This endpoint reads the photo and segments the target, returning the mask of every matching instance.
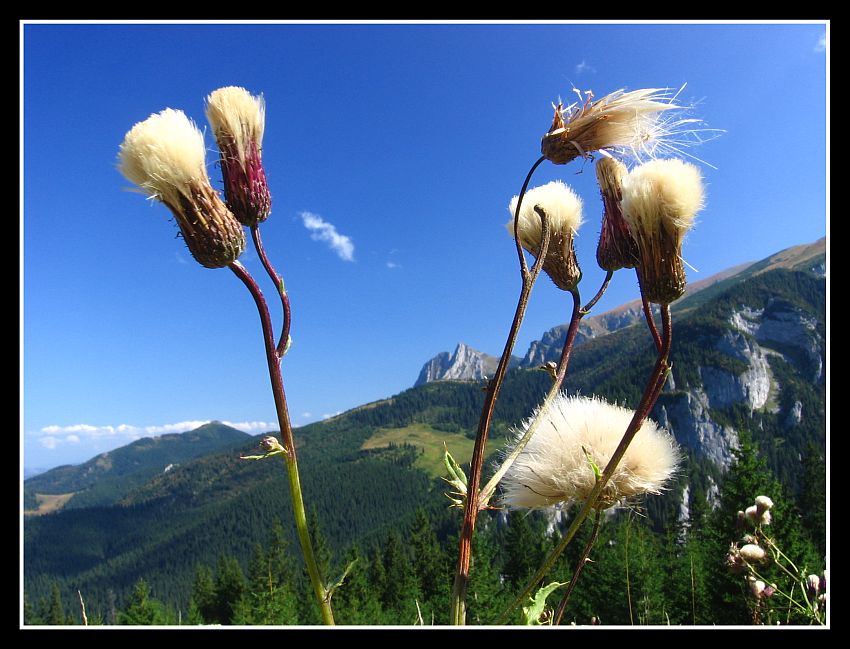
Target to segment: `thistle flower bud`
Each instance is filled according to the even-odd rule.
[[[182,111],[166,109],[137,124],[126,134],[119,151],[119,169],[126,178],[139,186],[142,192],[166,205],[174,215],[183,237],[193,257],[202,265],[209,268],[225,267],[235,261],[243,251],[246,243],[243,230],[211,185],[206,171],[203,135]]]
[[[541,209],[546,215],[551,232],[549,244],[543,263],[543,269],[556,285],[563,290],[571,291],[581,279],[581,272],[576,257],[573,242],[573,238],[582,223],[582,201],[571,188],[559,181],[554,181],[547,184],[528,190],[524,196],[518,219],[517,231],[520,243],[524,249],[534,255],[538,254],[542,239],[542,220],[535,208]],[[511,219],[505,226],[510,235],[514,237],[516,210],[520,198],[516,195],[511,201],[509,207]]]
[[[756,507],[759,514],[762,514],[767,511],[773,507],[773,501],[769,497],[761,495],[763,496],[758,496],[755,500]]]
[[[615,159],[605,157],[596,163],[596,172],[604,206],[602,223],[596,255],[598,265],[604,270],[613,272],[622,268],[634,268],[638,258],[638,249],[622,213],[622,179],[628,173],[625,165]]]
[[[639,252],[639,268],[642,289],[649,302],[667,304],[679,298],[684,292],[686,280],[681,254],[682,242],[686,233],[692,227],[696,213],[702,208],[704,200],[702,183],[699,171],[695,166],[677,159],[651,161],[636,168],[623,179],[623,213]]]
[[[207,115],[220,150],[220,159],[226,200],[229,207],[241,224],[251,227],[267,219],[271,210],[271,198],[261,157],[261,151],[265,120],[265,107],[262,97],[254,97],[246,89],[239,87],[225,87],[212,92],[207,99]]]
[[[745,511],[745,515],[748,520],[754,524],[756,524],[759,518],[757,507],[755,505],[748,507]]]
[[[726,566],[731,574],[739,574],[746,571],[746,565],[741,556],[737,545],[732,543],[726,556]]]
[[[757,538],[751,534],[747,534],[742,537],[741,542],[745,544],[757,544],[758,542]]]
[[[598,398],[569,397],[561,392],[544,414],[535,433],[506,473],[502,481],[504,503],[511,509],[547,507],[557,503],[585,500],[596,486],[598,468],[606,466],[618,445],[633,416],[633,411],[610,404]],[[597,505],[598,510],[608,508],[627,498],[663,491],[665,483],[674,473],[680,457],[675,441],[668,432],[647,419],[643,423],[606,486]],[[521,439],[531,420],[517,434],[517,441]]]
[[[284,449],[276,437],[272,436],[266,436],[261,439],[260,443],[260,447],[264,452],[268,453],[276,451],[283,451]]]
[[[748,562],[753,563],[763,562],[766,558],[766,553],[764,549],[758,545],[754,544],[747,544],[739,549],[741,557]]]
[[[561,102],[556,106],[552,125],[541,142],[541,152],[549,160],[556,164],[565,164],[580,156],[584,157],[596,150],[629,150],[633,152],[652,150],[655,141],[669,135],[657,119],[659,113],[678,107],[670,101],[665,89],[645,89],[627,92],[621,89],[594,101],[592,93],[586,92],[587,98],[579,108],[576,104],[565,107]]]
[[[820,584],[821,580],[819,576],[815,574],[809,574],[806,579],[806,586],[807,594],[810,600],[815,599],[818,594],[820,590]]]
[[[766,586],[765,581],[759,580],[752,576],[748,576],[748,582],[751,592],[755,598],[760,598],[763,596]]]

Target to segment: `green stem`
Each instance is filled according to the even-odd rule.
[[[469,571],[472,553],[472,539],[478,513],[480,509],[480,484],[485,456],[485,450],[495,406],[504,378],[533,286],[542,269],[551,234],[549,220],[540,211],[542,232],[541,242],[535,262],[529,272],[518,231],[519,217],[522,201],[534,171],[546,159],[542,156],[533,164],[526,177],[519,196],[514,216],[514,238],[519,257],[522,286],[515,313],[505,346],[495,374],[488,384],[486,396],[479,423],[471,461],[464,515],[459,543],[459,549],[451,600],[450,625],[464,625],[466,613],[465,601],[469,580]]]
[[[320,607],[324,625],[334,625],[334,619],[326,588],[321,578],[309,534],[298,469],[295,444],[283,384],[280,366],[280,359],[275,346],[272,325],[267,304],[261,290],[247,270],[237,261],[230,265],[231,270],[245,284],[255,301],[260,317],[269,372],[285,455],[293,512],[299,542],[313,589]]]
[[[630,444],[654,405],[663,388],[669,367],[668,361],[672,340],[672,324],[669,305],[662,305],[662,316],[663,334],[662,345],[654,368],[637,409],[617,448],[606,466],[605,470],[557,546],[534,575],[524,590],[508,607],[496,623],[504,624],[513,610],[524,602],[538,584],[552,568],[559,557],[575,535],[580,526],[594,507]]]

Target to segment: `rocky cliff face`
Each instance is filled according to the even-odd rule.
[[[487,378],[495,372],[499,358],[478,351],[460,342],[452,355],[443,351],[425,363],[414,386],[434,381],[445,380],[479,380]],[[510,367],[516,366],[518,360],[513,358]]]
[[[753,427],[761,426],[759,413],[777,414],[785,429],[799,426],[805,415],[801,402],[796,400],[786,406],[787,412],[780,411],[782,386],[771,371],[770,356],[777,356],[792,365],[805,380],[816,383],[823,377],[823,337],[818,331],[818,318],[784,300],[771,298],[760,308],[742,305],[732,311],[728,318],[729,328],[722,331],[712,343],[714,350],[744,366],[744,371],[731,371],[724,363],[697,367],[701,384],[677,390],[668,385],[654,413],[660,423],[673,432],[680,443],[707,458],[724,471],[729,467],[732,457],[731,453],[738,443],[738,433],[733,427],[716,422],[718,412],[727,411],[734,406],[745,405],[750,412]]]

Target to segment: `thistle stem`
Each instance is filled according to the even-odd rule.
[[[566,591],[562,598],[554,618],[554,625],[560,625],[568,602],[578,580],[588,560],[589,555],[598,537],[601,520],[601,511],[597,509],[595,517],[591,536],[576,566],[574,573]]]
[[[514,216],[514,237],[519,257],[522,285],[515,313],[505,346],[494,376],[489,382],[479,423],[470,468],[467,495],[460,537],[458,559],[452,593],[450,616],[450,625],[464,625],[466,616],[465,599],[469,581],[469,570],[472,552],[472,539],[478,513],[480,509],[480,484],[485,456],[486,441],[489,435],[495,404],[498,397],[534,283],[541,272],[551,233],[548,219],[541,215],[542,234],[540,247],[535,262],[529,271],[518,233],[519,216],[522,201],[534,171],[546,159],[542,156],[532,166],[527,175],[518,198]]]
[[[255,224],[251,228],[252,239],[262,264],[270,278],[275,285],[281,300],[283,316],[283,321],[281,333],[276,349],[277,358],[281,360],[289,345],[291,314],[289,297],[282,278],[276,271],[272,265],[265,252],[262,242],[259,229],[259,224]]]
[[[656,363],[645,388],[644,393],[636,411],[616,450],[607,464],[605,470],[557,546],[534,575],[524,590],[508,607],[496,623],[504,624],[513,610],[525,601],[537,585],[552,568],[559,557],[575,535],[578,529],[595,505],[630,444],[657,400],[666,381],[669,366],[668,361],[672,340],[672,323],[669,305],[663,305],[661,310],[663,330],[662,344]]]
[[[298,537],[313,590],[320,607],[324,625],[334,625],[334,619],[326,587],[320,575],[308,530],[306,514],[298,469],[295,444],[283,384],[278,353],[274,343],[273,329],[267,304],[261,290],[247,270],[237,260],[229,266],[236,276],[245,284],[255,301],[261,322],[268,367],[283,446],[285,450],[284,456],[287,470],[294,518]]]
[[[596,295],[584,307],[580,307],[581,299],[577,286],[571,292],[573,299],[573,309],[563,349],[555,373],[553,383],[544,400],[522,438],[517,443],[496,472],[481,491],[479,509],[485,509],[493,495],[499,482],[536,432],[545,415],[561,388],[566,375],[575,339],[578,332],[581,319],[587,314],[603,295],[614,272],[608,271],[606,277]]]
[[[643,311],[647,325],[655,343],[657,351],[660,353],[662,345],[662,341],[659,333],[652,313],[651,306],[647,299],[643,290],[643,284],[640,269],[636,267],[636,272],[640,289],[642,305]]]

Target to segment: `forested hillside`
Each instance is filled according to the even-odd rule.
[[[729,543],[736,539],[735,514],[764,492],[776,501],[774,532],[810,571],[822,571],[825,551],[826,337],[824,277],[808,269],[775,268],[748,276],[678,312],[674,323],[673,372],[652,416],[674,432],[687,458],[669,492],[604,520],[597,549],[569,607],[569,618],[586,625],[594,617],[606,624],[723,624],[753,621],[744,586],[728,576],[724,560]],[[316,611],[310,608],[292,529],[285,473],[279,460],[247,461],[238,456],[256,450],[258,437],[241,444],[185,461],[165,472],[109,483],[121,499],[96,501],[26,520],[24,543],[27,604],[31,621],[57,621],[60,609],[77,621],[76,592],[80,589],[98,620],[112,624],[139,614],[161,623],[317,623]],[[449,508],[434,459],[445,441],[456,454],[470,448],[483,400],[482,382],[445,381],[426,384],[296,431],[306,504],[321,537],[320,556],[335,576],[354,558],[358,561],[333,599],[340,622],[393,624],[446,623],[460,512]],[[495,510],[481,515],[469,619],[491,623],[538,564],[564,519],[564,515],[510,515]],[[655,357],[646,325],[638,324],[584,343],[575,353],[565,385],[569,391],[601,396],[634,407]],[[510,372],[496,410],[491,452],[498,451],[510,429],[528,416],[550,383],[545,371],[523,369]],[[564,579],[582,544],[579,537],[553,579]],[[46,483],[26,482],[32,495]],[[58,488],[76,491],[80,484],[58,483]]]

